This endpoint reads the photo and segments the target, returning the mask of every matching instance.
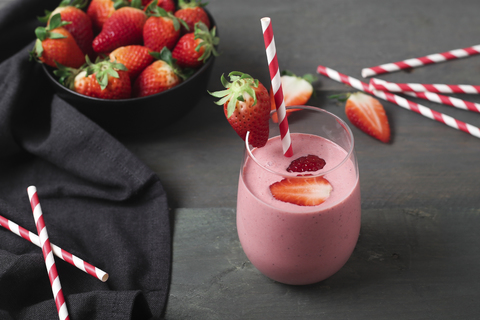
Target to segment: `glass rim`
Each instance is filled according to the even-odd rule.
[[[291,109],[301,109],[308,110],[316,112],[323,113],[330,116],[336,120],[345,130],[350,138],[351,144],[349,150],[344,149],[347,153],[343,160],[333,167],[328,170],[320,172],[316,174],[312,174],[307,171],[308,175],[298,175],[298,173],[288,173],[278,172],[270,169],[259,163],[259,162],[253,154],[253,151],[258,148],[256,147],[251,150],[249,142],[248,144],[250,131],[248,131],[246,135],[245,142],[245,148],[249,156],[258,166],[267,171],[276,175],[292,178],[308,178],[319,177],[324,176],[336,170],[345,164],[346,161],[351,158],[354,151],[354,137],[352,132],[350,128],[345,121],[340,118],[334,114],[319,107],[305,106],[292,106],[286,107],[286,110]],[[277,111],[273,109],[270,113],[270,116]],[[270,139],[275,137],[271,137]],[[292,160],[294,159],[292,156]]]

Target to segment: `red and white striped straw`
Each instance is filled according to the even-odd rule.
[[[447,115],[438,112],[422,105],[410,101],[401,97],[388,92],[376,90],[370,90],[369,85],[349,76],[344,75],[334,70],[322,66],[318,66],[317,71],[318,73],[337,81],[351,86],[357,89],[374,95],[379,98],[393,103],[408,110],[418,113],[428,118],[442,123],[456,129],[470,134],[480,139],[480,130],[479,128],[464,122],[455,119]]]
[[[458,85],[446,84],[430,84],[408,83],[400,83],[386,82],[382,80],[373,77],[370,81],[370,87],[373,91],[373,89],[386,91],[393,92],[424,92],[443,93],[450,94],[454,93],[467,94],[476,94],[480,93],[480,85],[468,85],[462,84]]]
[[[414,97],[416,97],[441,104],[452,106],[456,108],[475,112],[480,113],[480,104],[464,100],[435,93],[429,92],[402,92],[405,94]],[[388,83],[387,81],[376,79],[379,82],[383,82]]]
[[[278,118],[280,132],[282,143],[283,152],[286,157],[292,157],[293,152],[287,117],[286,116],[286,110],[283,93],[281,79],[280,71],[277,58],[274,36],[271,24],[271,19],[267,17],[261,19],[261,22],[263,33],[271,81]]]
[[[108,279],[109,275],[104,271],[86,262],[74,255],[51,243],[52,250],[54,254],[58,257],[90,275],[95,277],[104,282]],[[38,236],[22,227],[12,221],[7,219],[0,215],[0,226],[1,226],[15,234],[29,241],[37,246],[41,248],[40,240]]]
[[[69,319],[69,316],[61,285],[56,267],[55,262],[46,227],[44,222],[43,215],[39,201],[36,187],[30,185],[27,190],[37,229],[48,274],[57,310],[58,314],[60,320]]]
[[[409,69],[431,64],[442,62],[455,59],[467,57],[473,55],[480,54],[480,45],[476,45],[474,46],[461,49],[457,49],[441,53],[431,54],[423,57],[407,59],[402,61],[391,63],[383,64],[375,67],[367,68],[362,69],[361,73],[364,78],[376,75],[387,73],[394,72],[405,69]]]

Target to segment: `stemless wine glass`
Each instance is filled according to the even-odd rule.
[[[346,123],[335,115],[320,108],[305,106],[287,107],[295,111],[288,118],[293,150],[293,157],[285,157],[283,153],[278,125],[270,119],[270,137],[265,147],[252,149],[246,141],[244,158],[241,165],[237,199],[237,228],[240,241],[246,256],[258,270],[268,277],[281,283],[298,285],[311,284],[324,280],[335,273],[346,263],[353,251],[359,235],[361,214],[361,205],[358,166],[354,150],[354,141],[352,133]],[[288,178],[305,185],[317,177],[324,177],[332,187],[330,194],[323,203],[313,206],[299,205],[275,199],[270,189],[272,184]],[[293,160],[306,155],[315,155],[325,160],[324,168],[315,172],[291,173],[286,170]]]

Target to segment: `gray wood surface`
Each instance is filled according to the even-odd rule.
[[[480,139],[385,102],[385,107],[393,132],[392,143],[384,144],[353,128],[360,171],[362,198],[362,227],[359,242],[352,256],[343,269],[329,279],[315,285],[300,287],[283,285],[265,278],[253,267],[243,253],[236,234],[235,215],[237,181],[243,144],[225,120],[222,108],[213,103],[214,99],[205,92],[193,110],[180,121],[149,135],[123,138],[122,142],[158,174],[168,194],[174,222],[173,263],[170,296],[165,316],[168,319],[480,319],[480,231]],[[478,15],[480,4],[477,0],[454,1],[308,0],[300,1],[210,0],[207,7],[216,20],[221,40],[218,57],[208,87],[212,91],[221,89],[220,75],[235,70],[251,74],[269,87],[269,78],[259,18],[272,17],[280,67],[299,74],[314,73],[320,64],[360,79],[361,68],[480,44]],[[472,57],[381,76],[385,80],[400,82],[463,84],[479,84],[480,55]],[[309,101],[311,105],[324,108],[346,119],[343,105],[327,98],[333,93],[355,91],[348,87],[320,76],[315,85],[317,96]],[[413,99],[431,108],[480,127],[480,115],[429,102]],[[466,100],[480,102],[478,95],[456,95]]]

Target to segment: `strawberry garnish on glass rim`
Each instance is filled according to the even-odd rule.
[[[209,93],[213,96],[221,99],[214,103],[224,106],[224,113],[230,125],[245,142],[247,132],[250,132],[248,143],[255,147],[262,147],[267,143],[269,132],[269,116],[271,107],[267,89],[256,79],[247,74],[240,72],[234,71],[229,74],[231,82],[227,81],[222,74],[221,81],[226,90]]]

